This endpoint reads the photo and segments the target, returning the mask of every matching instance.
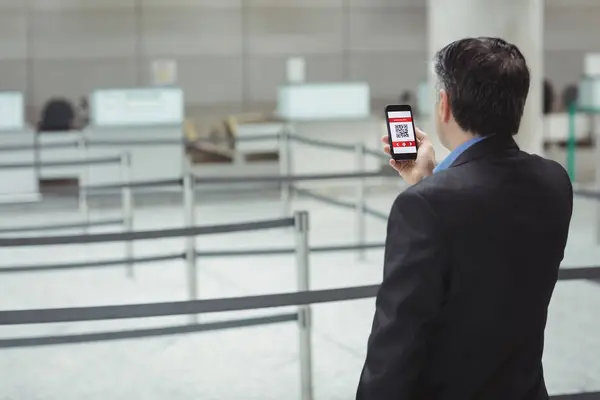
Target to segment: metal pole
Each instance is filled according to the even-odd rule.
[[[90,166],[85,164],[82,168],[82,172],[80,175],[78,183],[79,188],[79,208],[83,218],[83,222],[85,223],[84,232],[87,233],[88,231],[88,226],[90,219],[90,213],[88,200],[88,196],[87,192],[85,188],[89,183],[89,170]],[[83,159],[87,160],[88,156],[87,151],[87,146],[85,134],[82,132],[77,144]]]
[[[123,228],[124,232],[132,232],[133,230],[134,207],[133,200],[133,192],[131,186],[123,186],[121,190],[122,202],[122,208]],[[131,158],[130,154],[126,152],[121,155],[121,172],[123,185],[130,185],[132,181],[131,176]],[[133,240],[127,240],[124,242],[125,246],[125,253],[127,273],[127,277],[134,278],[133,256]]]
[[[189,299],[194,300],[198,299],[198,290],[196,256],[195,236],[188,236],[186,239],[186,254],[187,274]],[[184,176],[183,181],[184,208],[185,212],[184,218],[185,218],[185,227],[193,227],[195,224],[195,177],[189,167]],[[198,321],[198,316],[195,314],[190,314],[190,324],[196,324]]]
[[[567,146],[567,168],[568,174],[572,182],[574,182],[576,178],[576,136],[576,118],[577,108],[576,103],[569,104],[569,128]]]
[[[366,220],[365,211],[366,195],[365,178],[359,178],[357,181],[355,211],[355,235],[358,246],[365,246],[366,226]],[[364,144],[358,144],[355,146],[356,164],[356,172],[361,173],[365,171],[365,148]],[[358,249],[358,260],[364,260],[366,254],[364,249]]]
[[[312,372],[312,351],[311,328],[311,307],[308,305],[298,307],[299,348],[300,364],[301,400],[313,400]],[[304,211],[295,213],[296,252],[297,264],[297,279],[298,291],[308,291],[310,286],[309,283],[310,278],[309,269],[309,220],[307,211]]]
[[[597,191],[600,191],[600,132],[596,132],[593,125],[592,130],[594,136],[595,142],[595,159],[596,163],[595,168],[595,187]],[[596,243],[600,245],[600,202],[596,200]],[[595,110],[588,110],[592,118],[595,119]]]
[[[291,175],[291,159],[289,131],[287,126],[284,126],[279,136],[279,154],[280,176],[286,177]],[[281,181],[281,204],[283,217],[289,216],[291,212],[291,182],[287,181]]]

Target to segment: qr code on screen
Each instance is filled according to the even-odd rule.
[[[396,139],[401,139],[408,138],[409,136],[408,129],[408,125],[402,124],[398,125],[395,125],[395,135]]]

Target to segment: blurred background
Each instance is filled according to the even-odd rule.
[[[600,126],[600,1],[591,0],[0,0],[0,311],[184,301],[366,285],[380,283],[386,220],[391,202],[404,187],[381,152],[379,138],[386,133],[383,111],[387,104],[411,104],[417,124],[436,140],[431,117],[435,99],[431,60],[436,49],[464,36],[500,36],[519,45],[532,71],[532,86],[519,139],[522,148],[558,161],[567,169],[576,187],[575,210],[561,278],[550,310],[545,358],[546,384],[557,399],[600,399],[600,246],[600,153],[596,144]],[[128,399],[352,399],[363,361],[373,312],[373,298],[312,306],[312,398],[300,386],[301,351],[298,346],[297,308],[291,307],[189,316],[0,326],[0,400]],[[97,234],[112,233],[135,236],[141,231],[243,223],[286,218],[307,210],[310,218],[310,278],[305,288],[297,278],[298,226],[277,230],[243,231],[222,235],[190,235],[150,240],[82,243]],[[295,318],[243,327],[201,332],[204,323],[271,317],[290,312]],[[64,244],[14,246],[2,239],[55,237],[66,236]],[[149,335],[140,330],[174,328]],[[438,159],[447,152],[436,142]]]

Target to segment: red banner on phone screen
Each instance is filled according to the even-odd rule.
[[[415,141],[403,141],[401,142],[393,142],[393,147],[399,147],[397,148],[404,147],[415,147],[416,145]]]
[[[388,118],[389,123],[408,123],[412,122],[412,118],[410,117],[403,117],[401,118]]]

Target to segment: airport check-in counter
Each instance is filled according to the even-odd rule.
[[[178,88],[146,88],[144,89],[120,89],[95,91],[91,99],[92,123],[85,133],[87,153],[89,157],[114,156],[129,152],[131,163],[131,181],[144,181],[182,178],[185,158],[185,149],[183,128],[184,116],[184,104],[183,91]],[[114,182],[114,180],[100,168],[94,168],[89,175],[90,181],[96,184]]]
[[[370,92],[368,84],[363,82],[337,82],[335,83],[321,83],[289,84],[281,86],[278,93],[277,117],[285,121],[291,133],[310,140],[332,142],[347,148],[343,150],[319,146],[292,140],[291,170],[297,175],[348,173],[358,168],[355,146],[362,145],[370,149],[380,148],[380,138],[383,133],[381,119],[371,115]],[[296,187],[331,189],[334,185],[333,181],[309,181],[297,183]],[[382,163],[378,158],[365,156],[362,170],[374,171],[380,168]],[[345,186],[351,183],[340,181],[340,185]]]
[[[81,144],[83,137],[83,133],[79,131],[58,131],[54,132],[41,132],[37,133],[36,138],[37,157],[40,163],[38,170],[38,178],[40,181],[49,180],[83,180],[84,173],[86,169],[85,166],[76,166],[56,167],[43,165],[50,163],[57,162],[83,160],[85,159],[85,153]]]
[[[36,154],[33,149],[35,145],[35,133],[25,124],[24,115],[24,101],[22,93],[14,92],[0,92],[0,166],[0,182],[0,203],[7,203],[37,201],[40,197],[36,170],[34,167],[8,168],[17,164],[30,165],[34,164],[36,160]]]
[[[150,88],[146,89],[125,89],[99,90],[92,94],[92,124],[83,131],[48,132],[36,133],[26,127],[23,119],[24,103],[21,93],[0,93],[0,164],[40,164],[36,167],[12,168],[0,168],[0,202],[33,201],[40,199],[39,182],[45,180],[75,180],[81,185],[95,185],[121,182],[125,170],[119,161],[99,164],[58,166],[44,165],[49,163],[92,160],[121,157],[125,154],[129,154],[130,165],[128,178],[134,181],[146,181],[181,178],[184,169],[185,151],[183,131],[184,103],[182,90],[178,88]]]
[[[160,89],[101,90],[92,94],[92,124],[83,131],[53,132],[42,133],[38,137],[39,160],[43,163],[73,160],[94,160],[129,155],[130,163],[130,171],[129,176],[132,181],[146,181],[168,179],[179,179],[182,175],[185,149],[183,141],[183,96],[181,90],[176,88]],[[82,185],[94,185],[120,182],[124,173],[123,166],[117,162],[100,164],[78,165],[67,167],[41,167],[39,173],[41,179],[75,179]]]

